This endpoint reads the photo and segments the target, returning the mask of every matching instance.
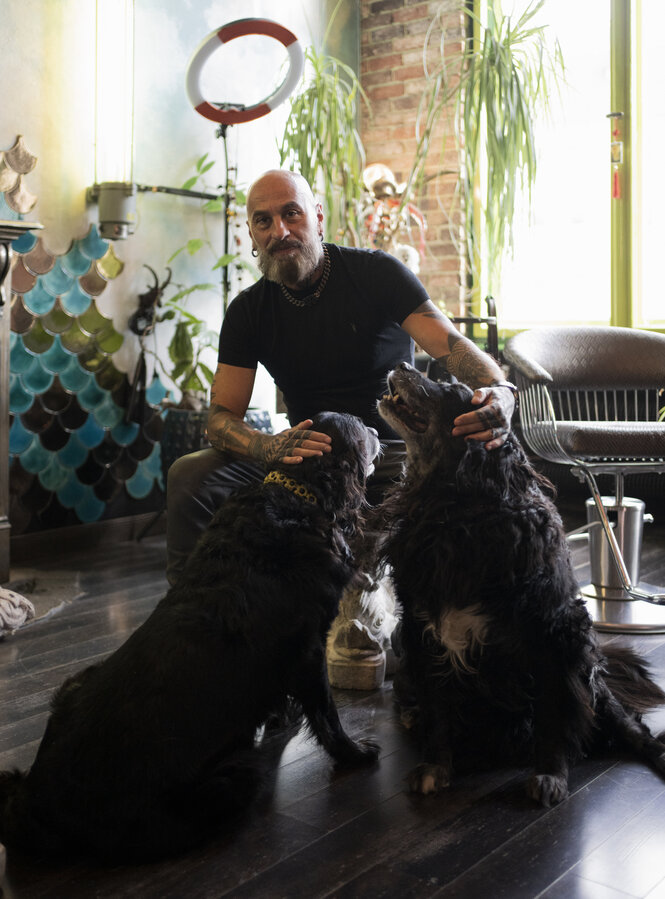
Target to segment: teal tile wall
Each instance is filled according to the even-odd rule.
[[[51,254],[36,233],[26,233],[13,243],[10,355],[10,521],[14,535],[161,509],[165,500],[160,441],[163,429],[163,413],[160,404],[168,392],[156,377],[129,412],[131,386],[125,373],[116,368],[113,358],[122,345],[123,337],[97,308],[96,299],[122,268],[109,242],[101,238],[94,224],[83,237],[74,240],[68,251],[60,255]],[[0,219],[21,220],[29,210],[16,205],[16,185],[22,174],[12,177],[13,151],[0,153],[0,166],[9,189],[0,190]],[[21,146],[23,160],[27,151]]]

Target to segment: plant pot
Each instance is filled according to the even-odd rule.
[[[165,477],[172,463],[181,456],[201,449],[209,445],[206,434],[208,410],[197,411],[172,407],[167,410],[164,420],[164,427],[161,440],[162,470]]]

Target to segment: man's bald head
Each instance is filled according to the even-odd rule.
[[[249,215],[252,206],[260,197],[278,192],[289,184],[303,199],[316,208],[316,201],[310,185],[300,173],[277,169],[272,169],[265,172],[254,181],[250,186],[247,193],[247,207]]]

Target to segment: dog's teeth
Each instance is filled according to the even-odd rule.
[[[397,393],[396,393],[392,395],[392,401],[394,402],[398,402],[399,398],[399,394]]]

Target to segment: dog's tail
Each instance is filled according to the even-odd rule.
[[[642,656],[627,646],[616,646],[611,644],[602,648],[607,661],[607,684],[618,701],[627,709],[641,715],[650,711],[665,703],[665,693],[652,678],[648,664]]]

